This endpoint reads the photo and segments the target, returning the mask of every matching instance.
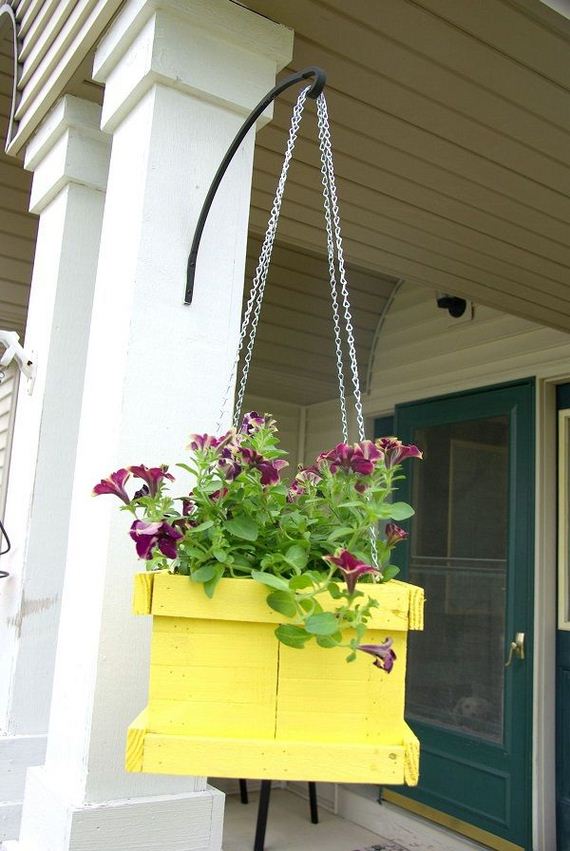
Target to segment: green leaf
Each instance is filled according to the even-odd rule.
[[[288,585],[289,589],[293,591],[300,590],[304,588],[312,587],[314,583],[310,577],[306,574],[301,574],[293,577],[289,580]]]
[[[202,493],[207,494],[211,494],[221,489],[223,485],[221,480],[216,479],[208,482],[200,483],[199,489]]]
[[[207,520],[195,527],[191,527],[191,534],[206,530],[206,529],[211,528],[214,524],[214,520]]]
[[[336,600],[341,599],[343,595],[341,591],[336,583],[331,582],[328,586],[328,591],[331,597]]]
[[[192,581],[196,582],[200,582],[204,583],[212,579],[212,578],[217,572],[217,564],[210,562],[199,568],[191,574]]]
[[[259,528],[255,521],[247,517],[241,517],[228,520],[224,523],[225,528],[233,535],[238,538],[250,541],[254,541],[257,539],[259,532]]]
[[[316,639],[318,645],[324,648],[331,648],[337,646],[342,640],[342,636],[340,632],[334,634],[329,636],[318,635]]]
[[[298,649],[304,648],[305,643],[312,637],[301,627],[287,624],[276,627],[275,634],[279,641],[288,646]]]
[[[226,563],[228,560],[228,552],[225,550],[216,548],[212,548],[212,553],[218,562],[222,563]]]
[[[382,572],[382,580],[387,581],[397,576],[400,572],[400,568],[395,565],[388,565]]]
[[[305,625],[307,632],[308,632],[314,635],[326,636],[334,634],[338,631],[338,621],[332,613],[328,612],[324,612],[315,614],[308,618]]]
[[[216,587],[218,583],[222,577],[224,572],[223,568],[219,565],[215,566],[216,571],[214,576],[209,580],[205,582],[203,586],[206,594],[210,599],[213,597]]]
[[[414,509],[408,504],[404,502],[397,502],[386,506],[387,513],[385,516],[397,521],[402,521],[407,519],[414,515],[415,513]]]
[[[278,590],[287,591],[289,590],[289,585],[288,581],[280,577],[267,573],[261,571],[253,570],[251,574],[252,578],[258,582],[265,585]]]
[[[297,608],[293,596],[289,592],[279,590],[270,593],[267,598],[268,605],[274,610],[288,617],[294,617],[297,613]]]
[[[299,545],[292,545],[287,551],[284,558],[292,567],[298,570],[302,570],[306,566],[308,559],[308,554],[306,550]]]
[[[347,535],[352,535],[354,531],[351,527],[341,526],[333,531],[327,538],[328,541],[332,542],[338,539]]]
[[[353,662],[355,661],[357,657],[357,653],[354,651],[353,651],[346,657],[346,661],[349,662]]]

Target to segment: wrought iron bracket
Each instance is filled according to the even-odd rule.
[[[326,75],[323,70],[315,66],[308,67],[284,79],[268,92],[253,110],[242,125],[227,151],[214,177],[203,204],[197,223],[187,264],[186,286],[184,303],[188,305],[192,302],[197,259],[201,238],[210,209],[220,183],[231,161],[248,132],[268,106],[286,89],[296,84],[314,77],[313,83],[307,93],[308,97],[315,99],[321,94],[326,82]]]

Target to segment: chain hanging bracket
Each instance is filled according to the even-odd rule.
[[[316,100],[318,138],[321,163],[321,176],[334,339],[339,392],[342,435],[345,442],[349,441],[349,426],[346,402],[344,348],[348,351],[348,358],[359,441],[365,440],[365,427],[352,317],[344,257],[337,189],[332,150],[330,125],[324,90],[326,75],[322,70],[311,66],[286,79],[268,93],[247,119],[232,143],[215,176],[202,208],[188,261],[185,303],[191,303],[198,250],[207,215],[220,182],[232,158],[246,134],[267,106],[278,94],[298,82],[314,77],[313,83],[301,90],[293,109],[285,153],[266,230],[243,318],[235,357],[229,378],[217,425],[218,433],[222,428],[230,400],[234,395],[234,387],[241,357],[243,362],[233,410],[232,422],[236,428],[239,424],[269,269],[286,182],[307,98]],[[370,530],[370,544],[373,563],[378,566],[376,531],[373,526]]]

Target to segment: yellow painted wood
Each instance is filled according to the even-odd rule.
[[[156,573],[154,579],[152,598],[152,614],[213,620],[251,621],[277,624],[282,622],[283,617],[266,604],[267,588],[249,579],[223,579],[219,582],[213,599],[206,597],[201,583],[192,583],[188,577],[166,573]],[[418,594],[418,600],[423,601],[423,589],[411,590],[417,588],[401,582],[391,582],[383,585],[362,584],[359,588],[379,602],[379,607],[373,611],[370,621],[370,629],[408,630],[409,626],[410,597]],[[325,610],[333,610],[338,603],[324,595],[318,599]]]
[[[148,714],[145,708],[128,728],[125,760],[126,770],[130,772],[141,772],[143,769],[143,757],[144,743],[148,725]]]
[[[303,741],[282,743],[277,740],[250,739],[246,742],[240,739],[220,736],[208,738],[147,733],[144,742],[144,752],[141,771],[151,773],[209,775],[232,777],[252,777],[276,779],[389,784],[400,785],[405,782],[406,747],[404,743],[405,725],[401,727],[399,741],[389,744],[337,744]]]
[[[151,613],[152,595],[154,581],[156,574],[152,572],[137,573],[134,578],[134,584],[132,604],[132,608],[133,614],[142,615]]]
[[[407,628],[420,628],[423,622],[423,591],[403,582],[361,586],[379,601],[374,626],[367,634],[367,643],[381,643],[389,633],[398,659],[391,675],[373,666],[371,657],[361,653],[353,663],[346,663],[346,648],[322,649],[313,641],[300,651],[280,644],[274,634],[275,625],[283,619],[265,604],[266,588],[250,580],[223,579],[211,601],[200,586],[183,577],[162,573],[144,574],[135,580],[134,611],[153,612],[153,629],[148,706],[143,721],[140,716],[128,731],[127,770],[236,777],[244,776],[393,784],[418,782],[419,743],[404,722],[404,705]]]

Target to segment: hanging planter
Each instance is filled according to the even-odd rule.
[[[135,576],[134,612],[154,615],[148,708],[129,727],[126,770],[156,773],[413,785],[418,781],[419,743],[403,719],[407,631],[423,627],[423,592],[418,588],[395,580],[380,585],[362,584],[359,589],[379,602],[368,624],[367,641],[380,646],[390,634],[397,659],[391,674],[379,672],[364,652],[348,665],[343,652],[312,643],[301,650],[279,643],[273,630],[284,619],[267,605],[264,587],[248,579],[221,579],[212,600],[206,597],[201,586],[177,575],[145,573]],[[331,597],[322,608],[335,608]]]
[[[216,435],[193,435],[182,467],[192,478],[186,493],[172,493],[174,477],[167,467],[134,466],[118,470],[95,487],[95,494],[115,494],[134,517],[129,533],[148,572],[135,576],[134,612],[153,616],[149,706],[129,728],[126,766],[129,771],[159,773],[389,784],[418,783],[419,743],[404,721],[407,631],[423,627],[423,590],[394,579],[399,569],[390,563],[392,550],[407,534],[396,523],[411,516],[413,508],[394,499],[405,458],[421,458],[420,450],[392,437],[366,440],[348,288],[346,279],[327,110],[322,89],[324,74],[309,68],[290,79],[316,75],[317,82],[302,91],[295,105],[282,170],[241,330],[238,349]],[[240,416],[284,189],[306,98],[316,96],[323,193],[343,442],[322,453],[287,484],[282,475],[287,464],[272,417],[254,412]],[[349,445],[344,356],[344,346],[348,351],[359,441]],[[231,429],[220,433],[240,360],[242,367]],[[144,483],[131,497],[126,486],[131,477]],[[195,241],[189,263],[190,278],[198,247]],[[376,532],[379,521],[386,524],[381,536]]]

